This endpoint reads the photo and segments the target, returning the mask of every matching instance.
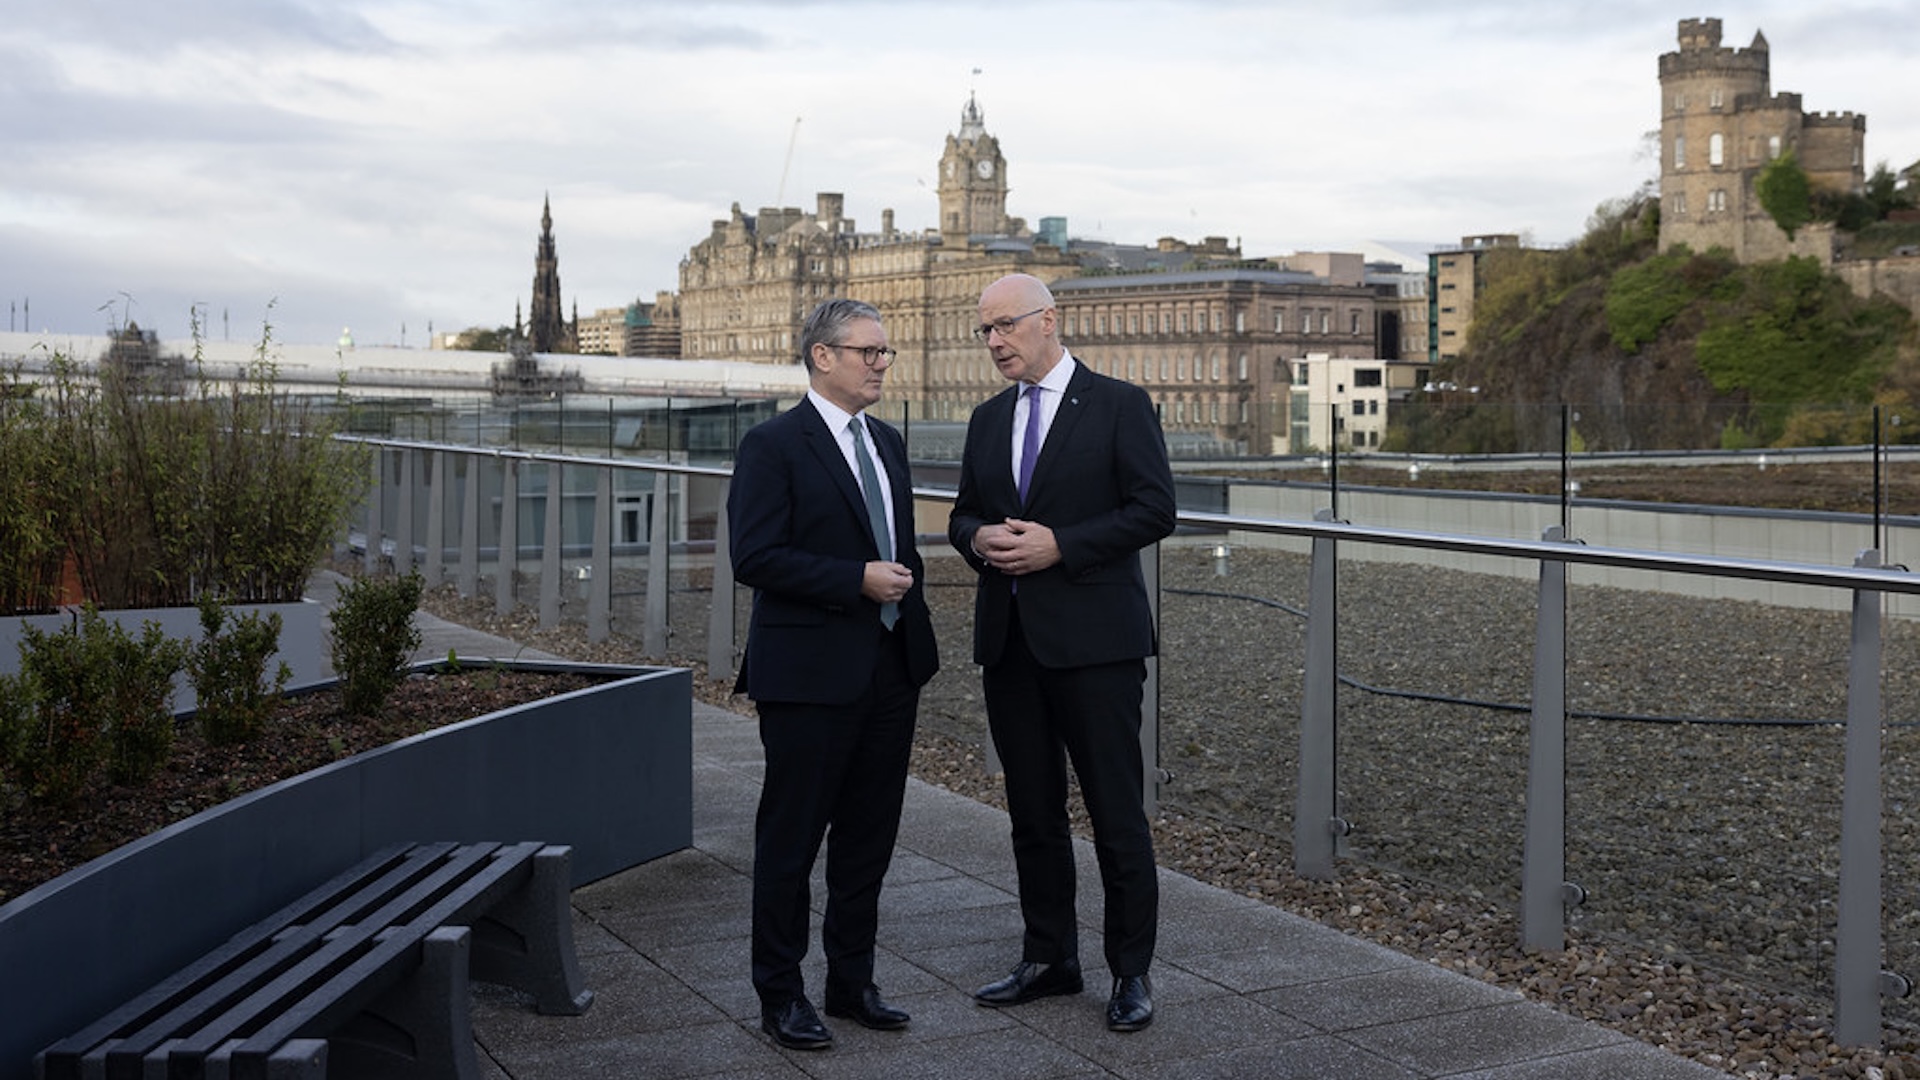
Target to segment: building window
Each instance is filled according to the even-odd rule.
[[[1682,133],[1674,136],[1673,151],[1673,169],[1678,170],[1684,170],[1686,166],[1686,152],[1685,137]]]
[[[1330,327],[1330,312],[1326,310],[1322,310],[1320,314],[1320,333],[1327,334],[1331,332]]]
[[[1179,332],[1183,334],[1187,333],[1189,328],[1188,320],[1190,316],[1184,311],[1179,314]]]
[[[1725,212],[1727,208],[1726,191],[1722,189],[1716,189],[1708,193],[1708,203],[1707,208],[1710,213],[1716,213]]]
[[[1710,135],[1708,152],[1709,166],[1713,168],[1719,168],[1724,166],[1724,138],[1721,132],[1715,132]]]
[[[1307,364],[1303,363],[1294,366],[1293,377],[1293,385],[1300,386],[1307,386],[1309,378],[1309,368]]]
[[[1274,331],[1277,333],[1284,333],[1286,329],[1286,314],[1284,310],[1276,310],[1274,313]]]
[[[1715,87],[1710,90],[1709,108],[1715,110],[1721,109],[1723,105],[1723,90],[1719,87]]]
[[[1381,369],[1373,368],[1360,368],[1354,370],[1354,387],[1380,387],[1383,382],[1383,374]]]
[[[1768,142],[1768,156],[1770,160],[1780,157],[1782,145],[1781,136],[1776,134],[1769,137]]]
[[[1359,311],[1350,312],[1350,322],[1349,333],[1356,335],[1361,334],[1361,316]]]
[[[1238,363],[1238,380],[1243,382],[1247,380],[1249,376],[1249,357],[1244,353],[1240,355]]]
[[[1684,192],[1675,192],[1671,198],[1671,212],[1675,218],[1685,218],[1688,214],[1686,197]]]

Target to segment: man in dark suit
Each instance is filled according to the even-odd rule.
[[[1105,1018],[1112,1031],[1138,1031],[1153,1018],[1149,972],[1157,924],[1157,881],[1150,829],[1143,810],[1144,768],[1139,743],[1145,658],[1156,651],[1155,631],[1137,554],[1173,531],[1176,511],[1171,475],[1157,415],[1145,391],[1079,365],[1062,345],[1053,297],[1040,279],[1018,273],[1001,278],[981,293],[977,330],[1002,375],[1016,384],[975,409],[968,426],[949,540],[977,571],[974,660],[981,665],[990,730],[1002,761],[1025,930],[1020,962],[1007,977],[975,991],[980,1004],[998,1007],[1083,990],[1074,903],[1075,873],[1068,814],[1066,761],[1070,759],[1090,814],[1103,887],[1105,955],[1113,980]]]
[[[830,833],[822,946],[827,960],[825,1012],[877,1029],[902,1029],[910,1017],[883,1000],[873,980],[878,896],[896,839],[920,689],[938,669],[937,652],[915,540],[911,487],[904,443],[897,430],[862,414],[879,399],[885,374],[894,357],[877,309],[856,300],[834,299],[817,306],[805,323],[800,347],[811,385],[804,401],[748,432],[740,444],[728,499],[731,557],[736,579],[756,591],[738,686],[756,702],[767,768],[756,820],[751,953],[753,983],[762,1003],[762,1026],[782,1047],[824,1049],[833,1039],[805,994],[800,964],[808,948],[810,874],[823,841]]]

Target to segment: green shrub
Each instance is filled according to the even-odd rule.
[[[360,578],[342,587],[329,617],[328,648],[341,691],[343,711],[356,716],[374,716],[405,676],[407,665],[422,639],[412,620],[420,600],[423,584],[418,573],[401,578]]]
[[[14,722],[20,724],[16,770],[29,793],[57,802],[72,802],[89,786],[104,759],[114,782],[137,783],[150,777],[168,759],[176,727],[169,706],[174,677],[184,662],[184,645],[167,637],[156,623],[147,622],[138,638],[88,605],[82,609],[75,623],[52,633],[25,626],[21,648],[21,674],[16,684],[28,687]]]
[[[33,695],[34,689],[30,681],[21,676],[0,674],[0,786],[11,784],[26,786],[22,772],[22,760],[26,745],[28,728],[34,713]]]
[[[151,370],[109,356],[96,363],[55,353],[47,360],[47,379],[29,386],[15,372],[0,381],[0,504],[0,613],[50,610],[64,562],[70,558],[87,599],[106,609],[191,605],[208,590],[247,604],[296,601],[368,483],[367,449],[333,439],[337,415],[278,387],[270,330],[263,335],[253,360],[239,379],[219,384],[202,373],[197,312],[193,363],[178,357],[165,362],[179,377],[157,378]]]
[[[7,464],[0,472],[0,612],[36,613],[54,611],[66,547],[59,530],[60,515],[54,494],[58,483],[49,483],[66,466],[47,436],[44,404],[35,397],[35,387],[21,378],[18,364],[0,371],[0,460]]]
[[[186,650],[186,667],[197,698],[195,718],[206,740],[218,744],[246,742],[257,735],[271,716],[292,673],[283,661],[269,680],[266,666],[278,649],[283,620],[279,614],[233,613],[213,594],[203,594],[199,605],[202,638]]]

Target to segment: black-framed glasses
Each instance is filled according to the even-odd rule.
[[[870,368],[878,367],[882,359],[889,365],[897,358],[897,350],[889,347],[862,346],[838,344],[828,344],[831,349],[853,351],[858,353],[863,363]]]
[[[972,332],[974,337],[983,342],[988,340],[991,334],[997,331],[1004,337],[1008,335],[1021,320],[1046,310],[1046,306],[1016,316],[1004,317],[976,326]]]

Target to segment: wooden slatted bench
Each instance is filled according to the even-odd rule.
[[[223,1080],[420,1077],[472,1078],[478,1075],[469,1014],[468,978],[522,989],[544,1015],[580,1015],[594,995],[580,986],[568,905],[570,848],[538,844],[434,843],[389,847],[240,934],[112,1013],[36,1055],[36,1071],[46,1080],[212,1077]]]

